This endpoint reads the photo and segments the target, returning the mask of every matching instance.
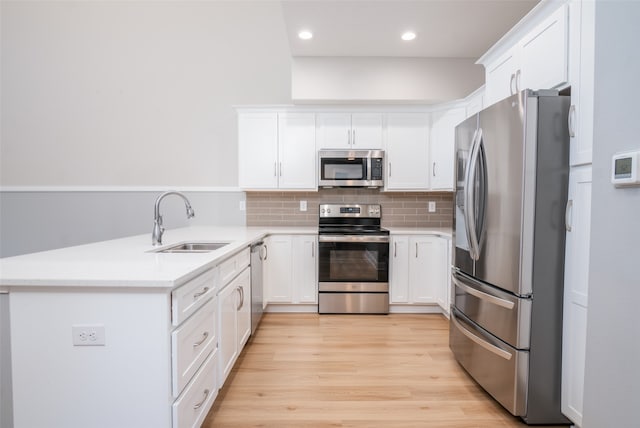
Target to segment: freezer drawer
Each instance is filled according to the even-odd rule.
[[[525,416],[527,411],[527,389],[529,362],[529,352],[517,350],[487,333],[470,321],[456,309],[452,308],[450,323],[450,346],[457,360],[474,379],[490,394],[511,413],[516,416]]]
[[[521,298],[491,286],[481,283],[466,275],[454,270],[452,274],[452,281],[454,285],[454,303],[455,307],[480,326],[515,348],[520,349],[529,349],[530,345],[531,315],[531,298]]]

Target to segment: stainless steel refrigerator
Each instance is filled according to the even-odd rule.
[[[453,234],[455,245],[452,263],[453,291],[450,330],[450,346],[457,360],[476,381],[512,414],[521,417],[527,424],[561,424],[570,422],[560,413],[562,310],[565,230],[564,218],[568,187],[569,139],[567,121],[570,99],[555,92],[525,90],[489,107],[456,126],[456,184]]]

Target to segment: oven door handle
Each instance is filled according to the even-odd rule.
[[[389,236],[373,236],[351,235],[319,235],[319,242],[346,242],[383,243],[390,241]]]

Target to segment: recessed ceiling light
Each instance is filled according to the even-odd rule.
[[[310,31],[306,30],[303,30],[298,33],[298,37],[303,40],[308,40],[312,38],[313,36],[313,35]]]
[[[415,39],[416,37],[416,33],[410,31],[406,31],[408,32],[403,33],[401,37],[403,41],[410,41]]]

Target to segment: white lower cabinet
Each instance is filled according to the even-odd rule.
[[[246,343],[251,333],[251,300],[250,277],[250,270],[247,266],[238,276],[227,285],[222,287],[218,295],[219,309],[219,346],[220,360],[218,365],[219,369],[219,387],[222,387],[243,347]]]
[[[430,235],[393,235],[391,242],[390,273],[390,304],[437,304],[441,306],[442,310],[448,313],[448,296],[449,292],[448,269],[449,240],[440,236]]]
[[[216,378],[217,362],[218,353],[215,351],[210,354],[197,374],[179,399],[175,401],[172,407],[172,414],[173,428],[185,428],[189,427],[194,428],[200,427],[205,418],[215,399],[218,391]]]
[[[317,235],[272,235],[265,239],[266,250],[265,267],[265,298],[268,303],[277,304],[317,304]]]
[[[566,237],[563,320],[562,381],[561,402],[561,411],[578,426],[582,426],[584,377],[586,346],[588,300],[588,276],[590,237],[591,190],[592,172],[591,165],[571,168],[569,183],[569,194],[566,215]]]

